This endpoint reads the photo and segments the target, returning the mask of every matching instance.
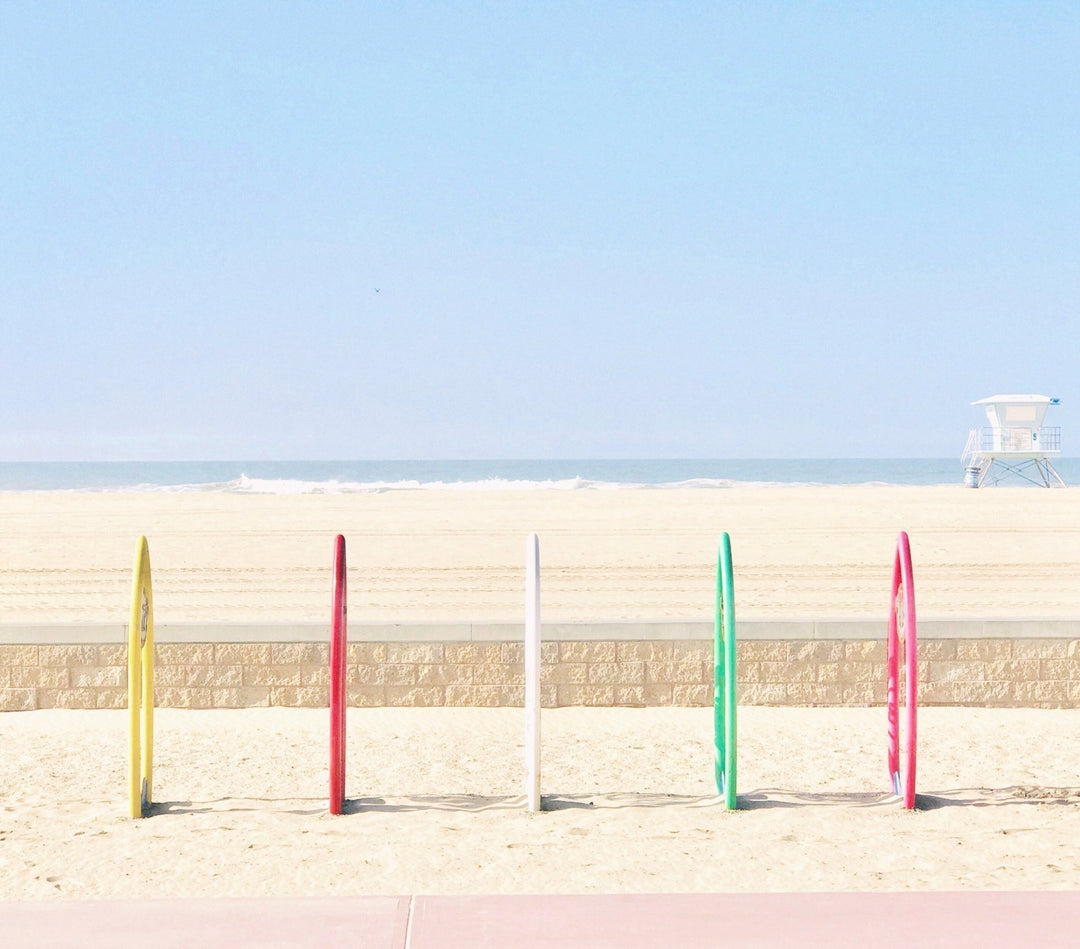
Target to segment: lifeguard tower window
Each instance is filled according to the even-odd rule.
[[[1034,405],[1007,405],[1005,408],[1005,418],[1006,422],[1035,422],[1037,418],[1037,413]]]

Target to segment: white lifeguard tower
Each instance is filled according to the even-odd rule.
[[[1045,487],[1066,486],[1050,459],[1061,454],[1061,427],[1044,427],[1043,422],[1048,406],[1060,404],[1058,398],[1031,394],[1027,395],[998,395],[979,400],[971,404],[984,406],[990,426],[971,430],[961,459],[965,467],[964,485],[980,488],[984,483],[997,484],[1007,475],[1011,474],[1031,483]]]

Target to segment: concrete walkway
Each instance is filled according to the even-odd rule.
[[[582,947],[586,949],[694,949],[722,945],[767,949],[792,946],[809,949],[850,945],[890,949],[932,947],[954,949],[1032,946],[1049,949],[1080,945],[1080,892],[963,892],[501,896],[447,896],[266,899],[216,899],[0,903],[4,946],[13,949],[81,946],[87,949],[134,949],[296,947],[383,949]]]

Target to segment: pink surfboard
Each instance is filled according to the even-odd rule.
[[[347,609],[346,596],[346,548],[344,536],[338,535],[335,540],[334,558],[333,606],[329,654],[330,676],[329,700],[330,704],[330,752],[329,809],[331,814],[341,814],[344,806],[345,794],[346,700]]]
[[[909,538],[905,531],[898,536],[892,583],[891,607],[888,631],[887,654],[888,679],[887,692],[888,714],[888,766],[894,793],[903,798],[904,808],[913,809],[915,804],[917,717],[917,633],[913,576]],[[900,652],[904,653],[905,687],[903,768],[901,768],[901,739],[899,697]]]

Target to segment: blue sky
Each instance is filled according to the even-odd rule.
[[[969,402],[995,393],[1034,392],[1062,398],[1046,422],[1063,426],[1065,455],[1080,455],[1080,5],[1061,3],[236,3],[62,3],[0,2],[0,460],[346,458],[954,456],[980,415]]]

